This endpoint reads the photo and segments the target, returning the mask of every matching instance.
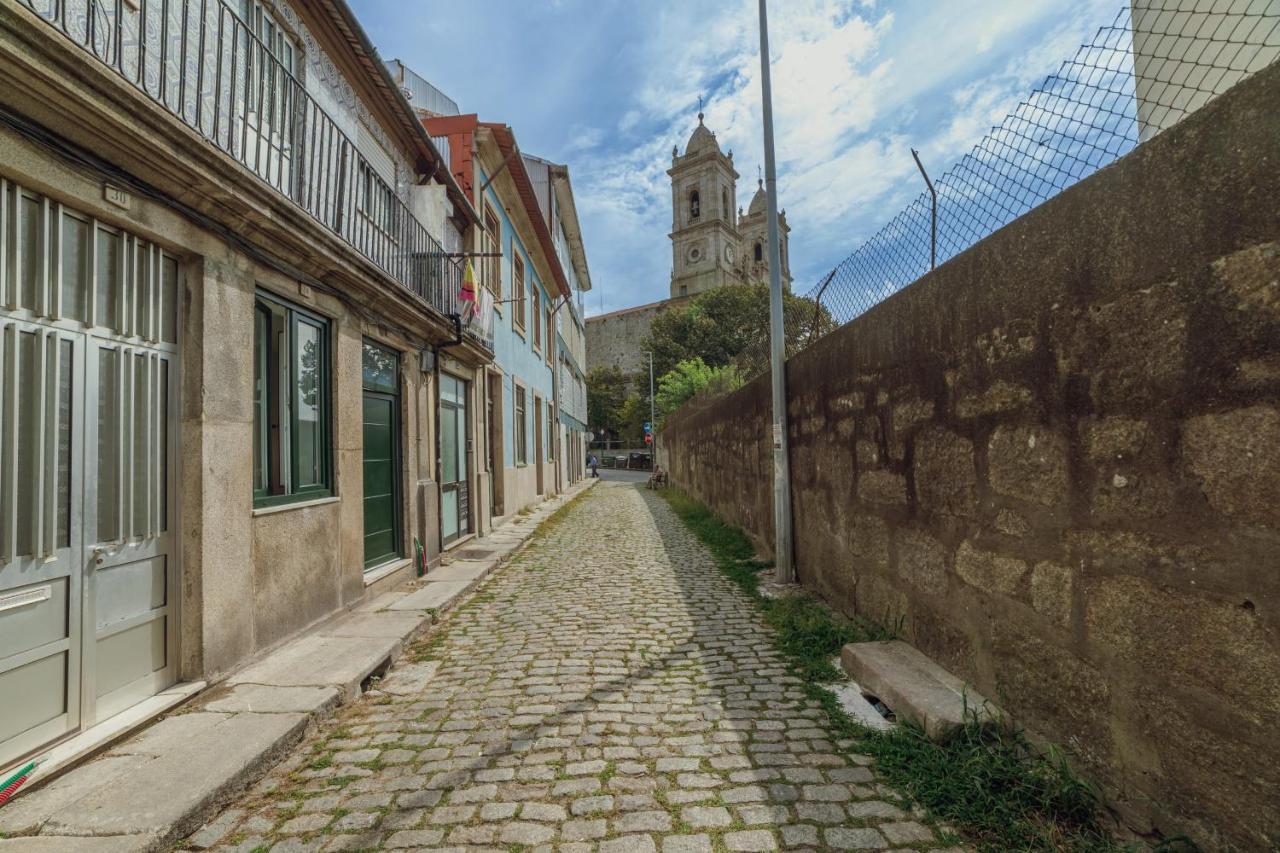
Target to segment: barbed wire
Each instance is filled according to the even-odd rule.
[[[936,180],[936,263],[943,263],[1060,192],[1116,160],[1280,56],[1280,3],[1275,0],[1135,0],[1083,45],[964,156]],[[838,328],[930,271],[933,201],[926,190],[804,294],[829,312]],[[757,340],[734,360],[741,372],[749,377],[768,369],[768,339]],[[787,339],[805,338],[810,346],[821,334],[788,317]]]

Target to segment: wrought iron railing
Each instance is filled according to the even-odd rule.
[[[251,23],[221,0],[19,0],[39,16],[310,215],[436,311],[448,316],[458,315],[462,268],[427,230],[343,130],[308,93],[291,68],[299,59],[294,46],[269,24]]]

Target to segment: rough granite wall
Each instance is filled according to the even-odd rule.
[[[599,367],[616,367],[628,376],[647,370],[647,362],[643,356],[644,342],[648,335],[653,319],[660,313],[670,307],[680,305],[689,299],[675,298],[589,318],[585,321],[587,373]]]
[[[1280,203],[1280,69],[1274,65],[1123,159],[1010,225],[791,360],[788,366],[796,553],[801,580],[841,609],[886,623],[902,618],[907,639],[991,697],[1032,733],[1067,747],[1137,828],[1187,833],[1208,849],[1273,849],[1280,846]],[[767,549],[772,535],[767,376],[734,393],[673,417],[659,441],[674,481],[747,530]]]

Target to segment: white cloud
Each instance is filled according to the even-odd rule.
[[[791,0],[784,6],[775,2],[770,27],[780,198],[792,228],[792,259],[797,289],[804,291],[831,266],[877,230],[923,189],[909,149],[916,146],[935,178],[965,153],[1105,20],[1115,0],[1087,0],[1067,13],[1051,0],[1026,0],[1017,4],[994,0],[912,7],[851,0]],[[628,100],[619,106],[615,137],[584,149],[573,161],[580,211],[590,220],[588,248],[605,311],[666,297],[669,277],[671,205],[667,175],[673,144],[682,148],[694,126],[699,94],[707,97],[706,120],[724,149],[733,150],[740,174],[739,201],[745,205],[762,159],[759,49],[755,0],[659,4],[623,50],[639,70]]]

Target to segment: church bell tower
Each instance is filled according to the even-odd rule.
[[[723,154],[714,134],[703,124],[704,116],[700,111],[698,126],[694,129],[682,157],[677,147],[672,153],[672,166],[667,174],[671,177],[673,212],[671,298],[677,298],[697,294],[738,281],[736,271],[741,259],[737,257],[740,245],[736,213],[736,181],[739,176],[734,167],[732,153]]]

